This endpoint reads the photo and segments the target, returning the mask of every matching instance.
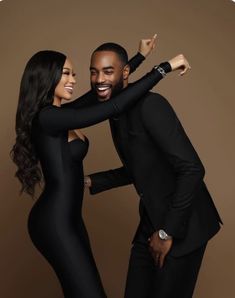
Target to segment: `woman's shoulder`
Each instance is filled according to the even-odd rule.
[[[46,131],[46,132],[50,132],[50,124],[51,122],[58,112],[58,111],[60,108],[54,105],[50,105],[43,107],[39,112],[35,118],[35,123],[37,123],[39,127]]]

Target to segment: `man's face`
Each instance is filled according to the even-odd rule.
[[[123,63],[115,52],[109,51],[98,51],[93,54],[91,58],[90,71],[90,78],[91,86],[100,101],[105,101],[109,99],[114,95],[118,93],[123,89],[124,85],[124,80],[127,80],[128,74],[126,75],[126,67],[124,67]]]

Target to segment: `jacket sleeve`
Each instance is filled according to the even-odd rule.
[[[80,109],[66,108],[62,108],[51,105],[44,108],[40,111],[39,116],[39,121],[41,125],[44,129],[50,133],[59,133],[71,129],[75,129],[87,127],[96,124],[105,120],[111,117],[119,114],[125,111],[138,100],[150,89],[162,79],[162,74],[155,68],[139,80],[122,90],[119,94],[107,101],[98,103],[89,107],[85,107]],[[169,68],[169,63],[164,63],[167,69]]]
[[[158,98],[154,97],[150,97],[143,103],[142,116],[145,127],[155,143],[161,148],[166,157],[173,167],[176,177],[176,187],[170,207],[165,219],[165,224],[162,228],[170,235],[177,238],[183,238],[187,229],[188,220],[191,214],[191,210],[195,192],[202,182],[205,172],[204,168],[198,156],[184,130],[175,113],[170,105],[165,98],[157,94]]]
[[[100,192],[108,190],[114,188],[130,184],[132,183],[132,179],[128,173],[125,167],[124,166],[119,168],[101,172],[96,173],[92,174],[89,175],[90,178],[92,183],[92,187],[90,187],[90,193],[92,194],[96,194]]]

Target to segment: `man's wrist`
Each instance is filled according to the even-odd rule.
[[[172,236],[168,234],[167,233],[167,232],[162,229],[161,228],[158,232],[158,235],[161,240],[167,240],[172,239]]]
[[[171,65],[167,62],[164,62],[159,65],[154,66],[154,70],[155,68],[164,78],[166,75],[166,74],[172,71]]]

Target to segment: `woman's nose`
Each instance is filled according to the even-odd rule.
[[[70,84],[71,83],[75,84],[76,82],[76,80],[74,76],[71,76],[70,80]]]

